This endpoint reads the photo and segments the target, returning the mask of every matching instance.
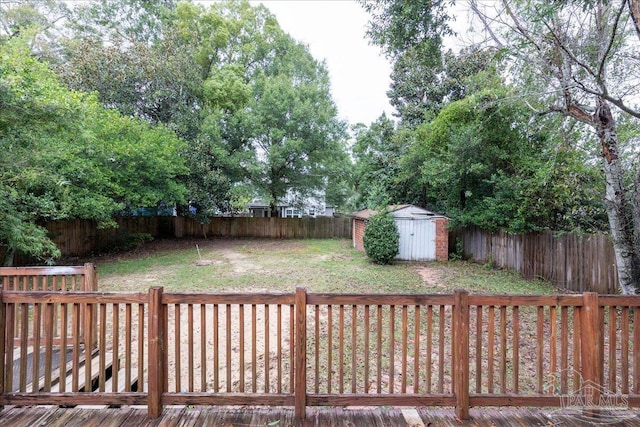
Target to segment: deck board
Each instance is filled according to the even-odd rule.
[[[4,427],[20,427],[30,425],[36,425],[56,427],[92,427],[96,426],[117,427],[135,426],[146,427],[186,427],[219,426],[223,427],[272,426],[282,427],[287,426],[321,427],[330,426],[413,427],[420,424],[411,416],[412,422],[408,423],[401,408],[308,408],[307,417],[303,423],[296,423],[293,408],[205,407],[183,407],[179,406],[165,407],[160,419],[148,419],[145,406],[98,409],[84,408],[37,407],[5,407],[0,413],[0,424]],[[540,427],[552,425],[561,425],[565,427],[580,427],[585,425],[584,420],[569,416],[563,416],[552,410],[520,408],[471,408],[471,420],[463,421],[457,420],[453,408],[417,408],[411,413],[417,413],[424,426],[504,427]],[[632,418],[608,425],[619,427],[630,427],[640,425],[640,413],[630,413]]]

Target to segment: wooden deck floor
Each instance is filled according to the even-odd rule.
[[[147,417],[146,407],[99,408],[82,407],[70,408],[46,407],[6,407],[0,413],[0,426],[7,427],[40,426],[80,427],[171,426],[192,427],[203,426],[240,427],[256,426],[269,427],[311,426],[316,427],[332,426],[349,427],[369,426],[374,427],[433,427],[437,426],[510,427],[524,426],[531,427],[549,427],[553,426],[576,427],[591,425],[604,425],[624,427],[640,426],[640,413],[629,413],[623,418],[604,420],[594,423],[579,417],[560,415],[551,410],[515,408],[484,408],[471,410],[471,421],[457,421],[452,408],[309,408],[304,424],[296,424],[291,408],[229,408],[165,407],[162,418],[152,420]]]

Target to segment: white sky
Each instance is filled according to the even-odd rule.
[[[391,118],[393,110],[388,101],[386,94],[390,84],[391,65],[377,47],[369,45],[365,32],[368,15],[359,4],[351,0],[262,0],[250,2],[253,4],[262,3],[274,13],[281,27],[295,39],[307,45],[313,56],[319,60],[325,60],[330,74],[333,98],[338,108],[340,118],[351,124],[361,122],[367,125],[374,121],[384,112]]]

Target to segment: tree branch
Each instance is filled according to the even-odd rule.
[[[611,32],[607,46],[600,59],[600,63],[598,67],[598,75],[597,80],[599,85],[602,87],[603,91],[606,91],[606,87],[603,82],[602,77],[604,70],[606,59],[611,51],[617,31],[620,19],[625,5],[623,0],[619,9],[615,19],[613,28]]]
[[[485,29],[488,33],[490,37],[496,44],[499,49],[503,48],[504,46],[497,36],[492,30],[488,22],[488,18],[485,14],[480,11],[477,5],[477,1],[475,0],[470,1],[470,6],[473,12],[480,20]]]
[[[610,95],[605,91],[597,91],[588,87],[574,79],[574,80],[580,87],[584,92],[600,97],[614,105],[626,113],[636,118],[640,118],[640,111],[634,109],[628,106],[619,98],[615,98]]]

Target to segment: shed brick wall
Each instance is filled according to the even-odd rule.
[[[353,218],[353,247],[358,250],[364,251],[364,246],[363,241],[365,226],[366,228],[365,220],[356,218]]]
[[[448,261],[448,232],[447,228],[448,218],[435,218],[436,226],[436,261]]]

